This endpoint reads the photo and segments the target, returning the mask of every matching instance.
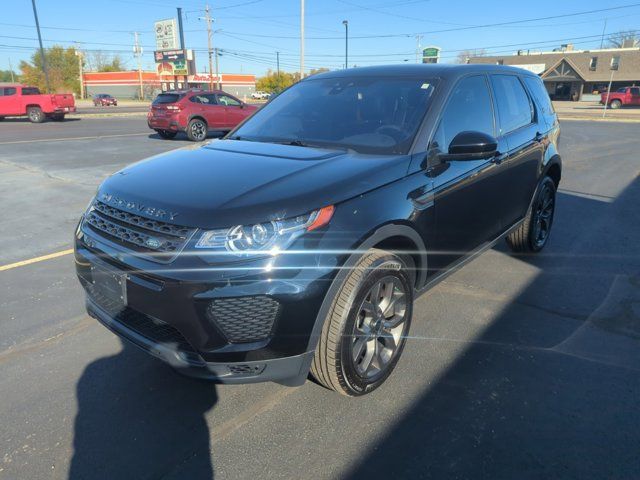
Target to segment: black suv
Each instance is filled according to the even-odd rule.
[[[127,167],[106,179],[78,225],[75,241],[77,274],[87,293],[87,310],[108,328],[185,373],[229,383],[275,381],[288,385],[302,385],[310,372],[322,385],[347,395],[362,395],[381,385],[397,363],[409,332],[414,298],[504,236],[516,252],[537,252],[546,245],[553,221],[556,191],[561,177],[558,122],[541,78],[520,69],[500,66],[409,65],[355,69],[314,75],[286,90],[224,138],[201,147],[177,150]]]

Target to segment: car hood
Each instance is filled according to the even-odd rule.
[[[327,205],[335,204],[401,178],[406,174],[410,156],[366,155],[344,150],[322,149],[274,144],[226,140],[217,140],[203,147],[180,149],[133,164],[110,176],[99,188],[98,199],[149,218],[153,218],[180,225],[204,228],[221,228],[239,224],[248,224],[300,215]]]

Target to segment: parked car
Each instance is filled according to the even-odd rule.
[[[174,138],[181,131],[186,132],[188,138],[193,141],[202,141],[206,139],[208,132],[215,131],[228,132],[257,110],[256,106],[248,105],[235,97],[222,91],[212,91],[190,90],[168,92],[159,94],[152,104],[148,116],[148,125],[163,138],[168,139]]]
[[[558,151],[559,123],[540,77],[517,68],[489,65],[430,65],[362,68],[314,75],[287,89],[223,139],[200,148],[176,150],[127,167],[104,181],[78,225],[75,240],[76,270],[87,295],[87,312],[114,332],[184,373],[228,383],[275,381],[288,385],[302,385],[310,371],[322,385],[346,395],[359,396],[379,387],[395,367],[409,335],[414,299],[503,237],[514,252],[538,253],[548,242],[554,218],[556,192],[561,176],[561,160]],[[168,104],[191,103],[189,94]]]
[[[97,94],[93,96],[93,102],[94,106],[117,106],[117,99],[109,94]]]
[[[41,123],[47,118],[58,121],[62,121],[67,113],[75,112],[75,101],[72,93],[55,94],[42,94],[38,88],[16,84],[0,85],[0,120],[10,116],[27,116],[32,123]]]
[[[269,99],[270,95],[269,93],[262,91],[258,91],[251,93],[251,99],[265,100]]]
[[[608,101],[608,106],[613,109],[617,109],[627,105],[634,106],[640,106],[640,87],[623,87],[614,92],[605,92],[601,93],[601,98],[600,103],[604,106]]]

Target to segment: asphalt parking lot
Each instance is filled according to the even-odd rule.
[[[0,479],[37,478],[228,478],[494,478],[640,478],[640,171],[638,126],[631,123],[563,122],[561,146],[564,169],[551,241],[541,256],[512,257],[500,243],[416,301],[410,341],[394,373],[382,387],[367,397],[350,400],[310,382],[296,389],[270,384],[223,386],[181,377],[163,364],[125,344],[84,313],[83,298],[68,251],[75,224],[102,179],[129,163],[176,148],[195,146],[185,139],[163,140],[148,129],[143,117],[81,118],[34,125],[20,119],[0,124]],[[55,253],[59,256],[28,264],[16,263]]]

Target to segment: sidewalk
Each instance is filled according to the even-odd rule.
[[[628,122],[640,122],[640,107],[625,107],[615,110],[607,108],[605,117],[603,120],[604,106],[596,102],[582,102],[560,101],[554,101],[553,105],[560,119],[575,120],[607,121]]]

